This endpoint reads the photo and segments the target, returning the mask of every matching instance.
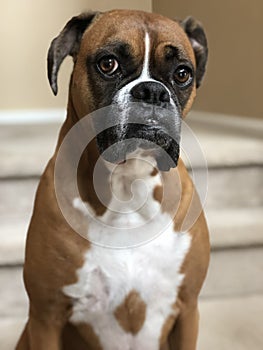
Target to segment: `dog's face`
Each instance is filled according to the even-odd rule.
[[[53,92],[57,92],[57,73],[61,62],[67,54],[72,55],[75,63],[71,83],[71,99],[79,118],[93,111],[109,105],[114,106],[113,110],[115,125],[107,128],[107,122],[111,113],[105,118],[105,125],[97,128],[104,130],[97,135],[97,144],[100,152],[107,160],[117,163],[123,162],[128,154],[139,148],[150,152],[154,155],[161,170],[167,170],[171,167],[176,166],[179,155],[180,130],[181,120],[188,112],[193,102],[198,87],[204,74],[207,57],[207,46],[205,34],[200,24],[191,18],[179,23],[159,15],[135,11],[110,11],[104,14],[98,13],[88,14],[73,18],[66,26],[62,32],[53,42],[49,51],[49,77]],[[162,157],[158,152],[158,148],[165,149],[171,160],[162,165]],[[111,146],[111,153],[104,152]]]

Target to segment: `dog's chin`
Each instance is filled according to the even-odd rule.
[[[161,171],[168,171],[172,168],[175,168],[177,165],[179,157],[179,149],[176,154],[170,155],[171,154],[161,152],[157,150],[152,149],[145,153],[140,147],[140,152],[137,153],[136,150],[133,152],[124,154],[121,150],[117,149],[113,152],[107,152],[107,150],[101,153],[101,157],[107,162],[117,165],[121,165],[125,164],[127,160],[133,158],[137,158],[142,160],[145,158],[151,157],[155,160],[156,164],[156,168]]]
[[[125,163],[127,159],[132,158],[144,159],[150,156],[156,161],[156,167],[161,171],[168,171],[172,168],[176,167],[178,162],[180,149],[179,144],[177,141],[162,130],[157,129],[151,132],[144,132],[133,134],[134,133],[126,134],[122,139],[117,139],[116,134],[114,138],[113,136],[112,130],[107,130],[98,135],[97,136],[97,144],[101,157],[106,161],[114,164],[121,165]]]

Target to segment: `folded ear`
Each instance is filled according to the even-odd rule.
[[[79,50],[81,39],[83,34],[86,29],[91,23],[94,18],[99,12],[89,12],[73,17],[66,25],[61,32],[51,43],[48,53],[48,77],[50,85],[54,94],[56,95],[58,90],[57,85],[57,77],[60,66],[62,62],[67,55],[71,55],[74,60]]]
[[[206,35],[202,26],[199,22],[192,17],[188,17],[180,23],[184,30],[188,36],[193,48],[195,56],[196,62],[196,87],[198,88],[200,85],[204,75],[206,69],[206,65],[208,56],[208,51]]]

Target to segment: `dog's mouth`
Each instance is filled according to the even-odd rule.
[[[157,168],[162,171],[167,171],[177,166],[180,148],[179,145],[179,137],[172,137],[164,128],[139,124],[129,123],[123,126],[119,125],[113,126],[99,133],[96,138],[99,151],[102,157],[108,162],[120,165],[125,163],[127,158],[138,149],[142,151],[142,154],[152,156],[156,161]]]

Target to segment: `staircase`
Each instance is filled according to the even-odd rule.
[[[189,124],[198,136],[207,159],[208,167],[208,195],[205,209],[211,236],[211,262],[207,278],[202,292],[200,308],[201,318],[199,344],[199,350],[214,349],[258,350],[263,348],[262,327],[263,297],[263,152],[263,121],[196,113],[189,118]]]
[[[211,234],[211,261],[208,275],[200,297],[200,308],[201,318],[198,350],[245,350],[249,349],[258,350],[263,349],[262,325],[263,303],[263,141],[263,121],[244,119],[195,112],[189,116],[187,122],[199,140],[208,164],[208,183],[209,187],[205,210]],[[40,175],[54,149],[60,124],[56,122],[40,123],[12,124],[10,120],[0,125],[0,157],[1,161],[0,176],[0,316],[0,350],[12,350],[25,322],[27,313],[27,300],[22,281],[22,267],[24,255],[25,236],[32,209],[35,192]],[[195,175],[204,171],[203,164],[192,161],[192,170]]]

